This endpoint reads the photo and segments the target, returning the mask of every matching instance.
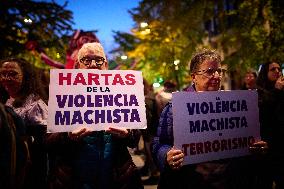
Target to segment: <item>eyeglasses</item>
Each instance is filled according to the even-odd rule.
[[[80,63],[81,63],[88,67],[93,64],[93,60],[94,61],[97,67],[101,67],[105,62],[105,59],[103,57],[99,57],[95,56],[97,57],[84,57],[80,59]]]
[[[269,71],[276,72],[276,71],[281,72],[281,68],[277,67],[272,67],[274,68],[269,69]]]
[[[13,71],[9,71],[11,72],[0,72],[0,77],[1,81],[3,79],[15,80],[19,78],[20,78],[21,74],[17,72]]]
[[[225,74],[226,70],[221,68],[216,68],[218,69],[214,68],[207,68],[209,69],[201,70],[197,71],[198,75],[204,75],[204,76],[209,78],[215,76],[216,72],[217,72],[220,77],[224,76],[222,75]]]

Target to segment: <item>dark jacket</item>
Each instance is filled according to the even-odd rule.
[[[284,91],[276,89],[267,90],[262,88],[258,88],[259,100],[259,106],[261,135],[262,139],[268,143],[268,152],[267,156],[272,166],[272,171],[281,172],[284,176],[284,150],[283,146],[284,126]]]
[[[102,131],[97,131],[79,141],[74,141],[70,140],[67,133],[56,133],[47,135],[46,142],[49,151],[50,163],[49,188],[55,189],[56,188],[76,189],[88,187],[93,188],[143,188],[139,173],[128,151],[127,147],[134,147],[138,142],[139,138],[139,134],[138,130],[131,130],[128,138],[122,139],[115,137]]]
[[[25,182],[27,172],[29,169],[30,162],[29,151],[26,140],[27,138],[26,134],[25,125],[23,121],[11,108],[7,107],[0,103],[0,188],[11,189],[19,189],[23,188],[24,180]]]

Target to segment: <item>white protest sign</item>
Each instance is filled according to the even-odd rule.
[[[253,143],[260,140],[259,118],[258,103],[258,96],[256,90],[237,90],[235,91],[194,92],[182,92],[174,93],[172,101],[173,109],[173,120],[174,144],[177,148],[182,149],[185,155],[184,164],[192,164],[214,160],[247,155],[249,154],[248,147]]]
[[[132,129],[141,129],[146,128],[146,116],[144,90],[143,83],[142,72],[138,71],[120,70],[106,70],[82,69],[52,69],[50,73],[49,99],[48,108],[48,132],[69,132],[82,127],[86,127],[92,130],[103,130],[111,126],[114,127],[120,127]]]

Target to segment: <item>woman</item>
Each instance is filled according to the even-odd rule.
[[[36,187],[45,188],[46,186],[47,158],[46,152],[44,150],[42,142],[43,136],[46,132],[47,118],[47,106],[43,99],[45,95],[42,89],[35,70],[33,66],[28,62],[22,59],[11,58],[0,61],[0,84],[5,90],[9,95],[8,99],[5,104],[7,106],[12,108],[24,121],[26,125],[27,135],[29,135],[31,144],[30,148],[31,154],[32,165],[29,176],[27,174],[27,181],[25,184],[25,188],[32,188]]]
[[[139,189],[143,187],[138,170],[133,162],[129,153],[127,147],[136,147],[139,139],[139,130],[128,130],[109,127],[106,131],[90,131],[87,127],[68,133],[56,133],[48,134],[46,141],[49,148],[50,155],[53,157],[50,168],[49,187],[53,189],[59,188],[62,189],[66,188],[81,189]],[[102,46],[98,43],[87,43],[82,46],[78,53],[78,58],[75,67],[81,69],[93,69],[95,73],[97,70],[108,70],[108,64]]]
[[[244,83],[242,89],[243,90],[251,90],[256,89],[256,82],[257,76],[257,72],[253,70],[248,70],[245,75],[244,79]]]
[[[154,141],[153,150],[154,157],[160,168],[161,173],[158,188],[193,189],[214,189],[251,188],[252,186],[250,174],[248,170],[248,159],[245,157],[219,160],[192,165],[187,165],[183,166],[184,154],[180,149],[173,148],[173,120],[172,105],[168,104],[163,111],[160,118],[157,136]],[[216,52],[209,50],[203,50],[192,57],[190,68],[193,85],[186,90],[189,92],[212,91],[218,91],[220,88],[220,84],[223,72],[221,68],[221,58]]]
[[[262,163],[259,173],[261,173],[259,180],[260,184],[259,188],[271,188],[274,180],[277,189],[284,188],[284,162],[283,164],[284,156],[283,144],[284,128],[284,78],[282,74],[282,70],[280,65],[278,62],[272,61],[273,62],[268,62],[262,65],[257,82],[257,86],[259,97],[259,105],[261,133],[261,137],[268,142],[269,149],[267,155]]]

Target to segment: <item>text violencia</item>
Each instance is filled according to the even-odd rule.
[[[137,109],[132,109],[129,107],[135,107],[139,106],[138,101],[135,95],[119,94],[111,95],[56,95],[57,103],[59,108],[76,107],[85,107],[89,108],[98,107],[121,107],[123,106],[127,108],[108,110],[94,110],[86,109],[88,110],[64,111],[55,111],[55,125],[63,125],[86,124],[110,123],[131,122],[141,122],[139,114]]]
[[[136,96],[134,94],[130,95],[126,94],[111,94],[109,95],[56,95],[57,102],[59,108],[72,107],[108,107],[115,106],[119,107],[124,106],[139,106],[138,103]]]
[[[187,103],[187,107],[189,115],[200,114],[216,113],[229,112],[233,112],[248,111],[246,100],[233,100],[231,101],[221,101],[211,102],[193,103]]]

